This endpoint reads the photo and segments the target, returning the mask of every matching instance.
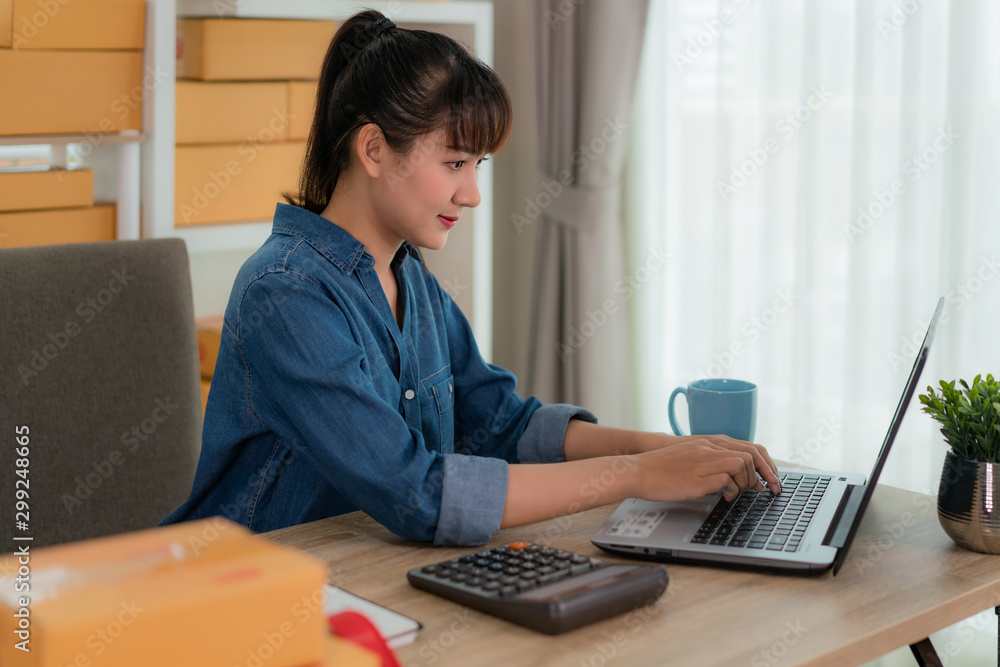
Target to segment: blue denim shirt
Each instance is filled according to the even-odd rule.
[[[515,375],[482,360],[466,318],[423,265],[416,250],[404,242],[392,263],[403,310],[403,328],[397,325],[374,268],[374,260],[361,243],[329,221],[304,209],[279,203],[271,236],[239,271],[225,315],[222,340],[206,410],[201,454],[190,497],[161,523],[166,524],[221,514],[257,533],[361,509],[400,536],[440,544],[483,545],[499,527],[506,496],[508,463],[564,461],[562,444],[569,419],[597,420],[587,411],[570,405],[541,405],[536,398],[524,400],[515,393]]]

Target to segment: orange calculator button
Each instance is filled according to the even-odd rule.
[[[509,543],[508,548],[516,550],[520,550],[530,546],[529,542],[518,541],[520,542]]]

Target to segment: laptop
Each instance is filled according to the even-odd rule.
[[[592,543],[611,553],[660,561],[726,565],[785,572],[818,573],[833,567],[834,576],[842,566],[885,463],[907,407],[915,391],[937,328],[944,301],[941,297],[931,320],[875,465],[867,479],[861,474],[789,468],[778,468],[782,490],[779,495],[748,490],[729,503],[719,492],[697,500],[678,502],[651,502],[633,498],[624,501],[593,536]]]

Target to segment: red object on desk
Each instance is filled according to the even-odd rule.
[[[382,667],[400,667],[400,664],[394,654],[373,624],[363,615],[353,611],[345,611],[328,617],[329,626],[334,635],[355,643],[379,655],[382,661]]]

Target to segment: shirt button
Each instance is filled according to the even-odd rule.
[[[405,391],[404,396],[407,400],[411,400],[415,397],[415,392],[411,389],[409,389]]]

